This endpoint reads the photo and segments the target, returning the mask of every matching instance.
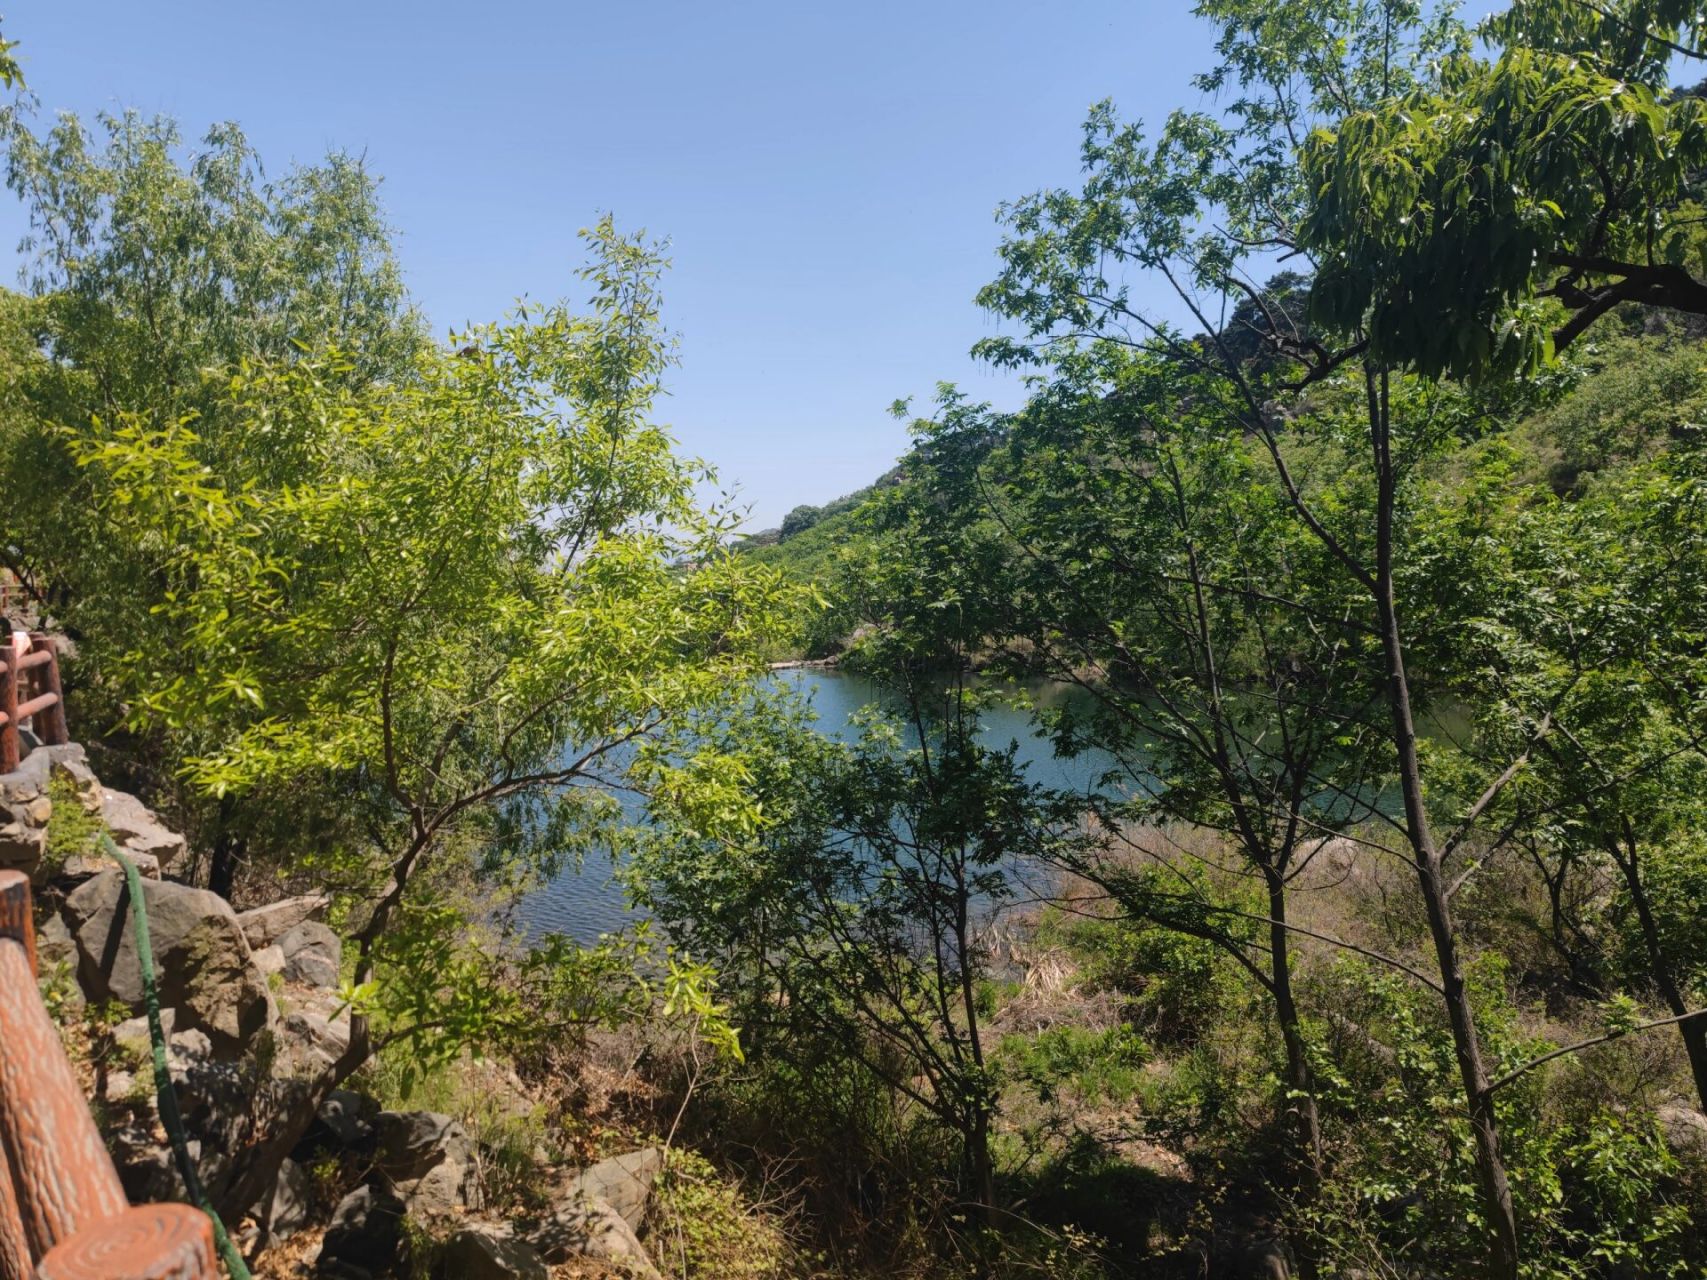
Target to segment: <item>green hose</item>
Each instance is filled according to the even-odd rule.
[[[135,865],[104,832],[98,838],[104,852],[118,863],[125,874],[130,901],[152,1050],[153,1071],[160,1118],[170,1140],[179,1172],[193,1202],[210,1218],[217,1247],[232,1280],[251,1280],[249,1271],[208,1198],[188,1149],[186,1133],[170,1076],[141,877]]]

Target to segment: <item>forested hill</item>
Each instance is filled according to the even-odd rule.
[[[898,464],[869,485],[837,498],[821,506],[802,504],[789,511],[779,527],[754,533],[737,544],[737,550],[762,563],[774,566],[799,581],[817,581],[826,574],[831,553],[851,536],[854,512],[873,495],[900,482],[903,470]]]

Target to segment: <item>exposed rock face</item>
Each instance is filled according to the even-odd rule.
[[[662,1280],[628,1222],[610,1204],[578,1194],[560,1204],[545,1220],[524,1234],[524,1238],[549,1262],[555,1264],[579,1255],[612,1261],[627,1267],[632,1274],[646,1280]]]
[[[478,1225],[459,1230],[446,1244],[443,1254],[445,1274],[458,1280],[547,1280],[548,1270],[542,1257],[533,1247],[514,1238],[509,1228]]]
[[[287,899],[239,914],[237,920],[252,950],[259,950],[278,942],[287,932],[306,921],[322,919],[330,901],[327,896],[315,894]]]
[[[396,1195],[372,1186],[365,1186],[351,1193],[338,1205],[324,1239],[316,1265],[318,1275],[358,1280],[394,1274],[407,1253],[404,1226],[406,1206]]]
[[[305,920],[284,933],[276,944],[283,958],[283,974],[288,981],[325,989],[335,988],[340,980],[341,944],[336,934],[324,924]]]
[[[377,1137],[376,1166],[387,1175],[411,1212],[427,1216],[446,1216],[467,1202],[466,1189],[475,1155],[473,1142],[460,1122],[438,1112],[380,1112],[374,1123]]]
[[[617,1212],[633,1230],[638,1231],[643,1221],[653,1184],[663,1166],[663,1152],[659,1148],[649,1147],[601,1161],[580,1173],[567,1188],[570,1196],[583,1196],[604,1202]]]
[[[237,1056],[267,1023],[269,1008],[264,980],[251,963],[249,947],[229,905],[216,894],[168,882],[142,882],[162,1007],[176,1009],[180,1026],[204,1029],[218,1055]],[[143,993],[128,894],[122,872],[109,869],[81,886],[65,901],[65,920],[78,945],[81,986],[91,999],[115,999],[137,1011],[142,1008]]]

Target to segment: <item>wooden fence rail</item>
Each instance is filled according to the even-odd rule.
[[[206,1215],[188,1205],[159,1204],[130,1207],[55,1028],[41,1002],[36,977],[34,933],[28,880],[20,872],[0,870],[0,1280],[216,1280],[212,1225]]]
[[[69,741],[58,662],[58,638],[43,634],[32,635],[32,648],[20,655],[12,645],[10,635],[0,637],[0,774],[18,769],[23,751],[19,732],[23,720],[34,717],[33,730],[45,745],[58,745]]]

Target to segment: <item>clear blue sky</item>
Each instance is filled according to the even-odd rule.
[[[438,330],[500,316],[516,297],[575,293],[576,231],[605,210],[674,242],[665,308],[684,355],[661,412],[687,451],[711,462],[752,507],[751,528],[773,525],[797,502],[820,503],[869,482],[905,448],[905,429],[885,412],[897,396],[927,398],[941,378],[1003,402],[1015,395],[967,358],[967,347],[994,328],[971,299],[994,272],[998,202],[1076,177],[1078,128],[1092,102],[1111,95],[1126,115],[1157,121],[1173,106],[1200,104],[1188,77],[1210,64],[1212,35],[1181,0],[872,0],[839,6],[804,0],[534,2],[163,0],[21,0],[4,14],[44,113],[130,107],[177,116],[190,138],[216,119],[241,122],[272,172],[338,148],[363,153],[378,174],[410,288]],[[0,202],[0,248],[10,253],[23,226],[18,208]]]

